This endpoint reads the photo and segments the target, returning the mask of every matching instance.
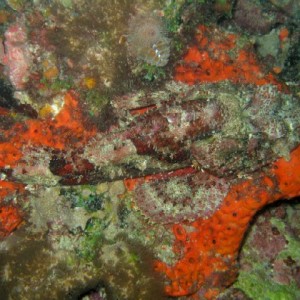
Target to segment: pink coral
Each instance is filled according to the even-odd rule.
[[[4,49],[5,51],[1,58],[1,63],[6,66],[6,70],[11,82],[14,86],[18,90],[24,89],[25,84],[27,80],[29,73],[29,68],[31,60],[27,43],[27,37],[25,25],[23,19],[18,19],[15,23],[10,26],[5,33],[5,47]]]

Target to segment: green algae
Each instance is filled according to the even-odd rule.
[[[274,219],[271,219],[271,223],[278,228],[281,234],[284,235],[285,239],[287,240],[287,244],[285,249],[281,251],[278,257],[284,259],[289,257],[296,261],[300,262],[300,250],[299,252],[300,246],[300,239],[295,237],[296,236],[292,236],[286,228],[286,224],[281,220],[276,218],[272,218]]]
[[[93,117],[94,116],[98,116],[96,115],[101,114],[101,111],[104,111],[106,106],[109,105],[110,101],[110,97],[109,92],[104,91],[100,91],[97,89],[91,89],[82,93],[85,100],[87,104],[89,114]]]
[[[96,258],[99,254],[99,248],[100,250],[105,240],[104,230],[107,225],[103,220],[96,218],[90,219],[84,231],[84,233],[80,243],[76,250],[78,256],[88,261],[92,261],[96,259]]]
[[[58,92],[65,90],[68,90],[74,87],[74,85],[73,78],[69,76],[64,79],[56,78],[53,80],[49,80],[45,78],[42,78],[40,81],[41,84],[43,84],[49,89],[53,91]]]
[[[159,80],[163,80],[167,77],[165,69],[163,67],[159,67],[154,65],[146,64],[148,63],[144,63],[142,64],[141,65],[141,71],[140,71],[142,75],[144,80],[152,82],[153,81]]]
[[[18,11],[22,10],[25,5],[27,1],[23,0],[6,0],[7,4],[14,10]]]
[[[247,295],[253,299],[258,300],[292,300],[299,299],[300,295],[300,292],[298,288],[295,284],[288,285],[288,286],[277,284],[274,282],[263,277],[266,270],[265,265],[258,265],[254,272],[249,273],[249,272],[242,271],[239,275],[238,281],[234,285],[234,287],[242,289]]]
[[[72,207],[83,207],[86,211],[90,212],[94,212],[103,209],[106,204],[107,201],[109,201],[109,196],[105,193],[97,193],[96,188],[97,187],[89,186],[82,186],[79,188],[70,188],[66,189],[62,188],[61,193],[65,198],[71,202]]]
[[[179,29],[182,22],[181,16],[183,4],[186,2],[182,0],[178,1],[171,0],[165,7],[164,10],[164,14],[166,26],[168,31],[172,33],[176,33]]]
[[[276,210],[276,207],[270,209],[269,212],[273,216],[263,215],[259,216],[257,222],[253,225],[242,249],[242,256],[241,265],[247,267],[242,267],[236,282],[234,283],[233,288],[238,288],[245,292],[251,299],[266,300],[292,300],[300,298],[300,291],[296,281],[295,275],[291,269],[296,268],[300,260],[300,242],[298,237],[291,228],[294,226],[292,217],[297,217],[297,204],[293,203],[290,205],[286,204],[282,204],[281,217],[276,215],[280,210]],[[269,261],[263,261],[260,252],[264,250],[257,240],[257,236],[254,240],[255,232],[260,230],[259,226],[267,223],[274,232],[268,234],[282,237],[286,242],[283,248],[278,252],[269,253]],[[283,218],[282,209],[287,213]],[[265,238],[270,239],[267,235]]]

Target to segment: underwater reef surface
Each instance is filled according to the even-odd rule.
[[[300,62],[299,32],[300,6],[298,1],[160,0],[85,1],[81,0],[30,1],[8,0],[0,4],[0,299],[33,299],[136,300],[159,299],[300,299],[299,215],[300,177]]]

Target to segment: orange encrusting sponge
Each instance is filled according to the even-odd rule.
[[[189,295],[200,289],[204,289],[206,299],[212,299],[221,291],[223,287],[230,285],[235,279],[237,275],[236,261],[242,240],[251,220],[258,210],[268,204],[280,199],[295,197],[300,194],[300,145],[291,154],[291,158],[288,162],[283,158],[278,160],[273,166],[268,174],[263,173],[250,180],[245,180],[232,186],[223,203],[219,210],[209,219],[199,219],[192,223],[193,231],[189,232],[185,231],[184,224],[174,224],[173,229],[176,240],[174,248],[182,254],[182,258],[175,265],[171,267],[159,261],[155,265],[156,270],[165,274],[170,283],[165,289],[166,293],[173,296]]]
[[[15,166],[22,157],[22,147],[28,144],[39,147],[48,147],[54,149],[62,150],[70,147],[71,146],[75,147],[83,143],[96,133],[96,129],[92,128],[86,129],[78,102],[74,93],[71,91],[64,96],[64,106],[57,116],[53,119],[28,119],[24,124],[16,123],[11,129],[4,133],[4,135],[8,140],[0,143],[0,167],[10,166],[11,167]]]
[[[11,204],[4,204],[3,201],[5,197],[17,195],[15,194],[24,192],[24,185],[19,183],[15,183],[4,181],[0,181],[0,239],[6,236],[18,227],[22,222],[22,217],[17,207]]]
[[[185,224],[173,224],[173,232],[176,240],[173,249],[181,257],[174,266],[169,266],[160,261],[155,262],[155,270],[164,274],[169,282],[165,289],[166,294],[172,296],[192,295],[192,299],[214,299],[227,286],[233,283],[238,274],[237,263],[238,252],[245,233],[253,217],[262,207],[279,199],[290,198],[300,195],[300,145],[291,154],[291,160],[279,159],[267,173],[255,174],[252,179],[244,180],[232,185],[220,208],[214,215],[207,219],[199,219],[189,225],[195,230],[185,230]],[[200,25],[196,37],[196,45],[191,46],[184,57],[182,62],[175,70],[175,79],[188,84],[205,83],[229,80],[234,83],[262,85],[267,84],[277,85],[280,90],[285,90],[284,85],[277,81],[273,74],[264,72],[250,47],[244,43],[238,35],[225,32],[217,28]]]
[[[70,91],[64,96],[64,106],[55,119],[31,119],[27,120],[23,123],[16,123],[10,129],[1,131],[4,140],[0,142],[0,168],[9,169],[13,168],[21,162],[23,155],[22,151],[24,146],[30,146],[40,148],[45,148],[61,150],[75,148],[86,143],[86,141],[96,134],[96,128],[91,127],[87,129],[85,126],[81,108],[80,108],[74,92]],[[23,194],[25,187],[21,184],[14,183],[4,180],[0,180],[0,237],[6,236],[21,224],[22,219],[20,214],[18,208],[10,204],[8,205],[3,203],[6,197],[13,193]],[[0,110],[0,115],[6,115],[8,111]]]
[[[207,27],[204,25],[199,25],[196,37],[197,44],[190,47],[183,58],[183,62],[175,68],[175,80],[184,82],[190,85],[200,82],[201,83],[216,82],[224,80],[229,80],[235,83],[246,83],[259,85],[272,84],[280,85],[272,74],[264,72],[251,49],[250,45],[245,43],[238,35],[231,33],[227,33],[214,27]]]

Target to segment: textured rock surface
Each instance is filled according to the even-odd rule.
[[[268,213],[257,217],[255,226],[251,229],[256,214],[266,206],[280,199],[288,200],[300,194],[300,117],[298,70],[298,36],[299,23],[296,1],[258,1],[141,1],[86,1],[82,0],[28,1],[0,2],[0,39],[4,44],[0,51],[0,152],[0,264],[1,296],[5,299],[65,299],[122,299],[126,300],[169,299],[215,299],[225,290],[220,299],[258,299],[266,294],[271,299],[275,294],[287,299],[297,299],[299,287],[299,253],[297,200],[289,206],[271,208]],[[263,16],[256,22],[252,22],[253,16]],[[12,59],[16,52],[18,61]]]

